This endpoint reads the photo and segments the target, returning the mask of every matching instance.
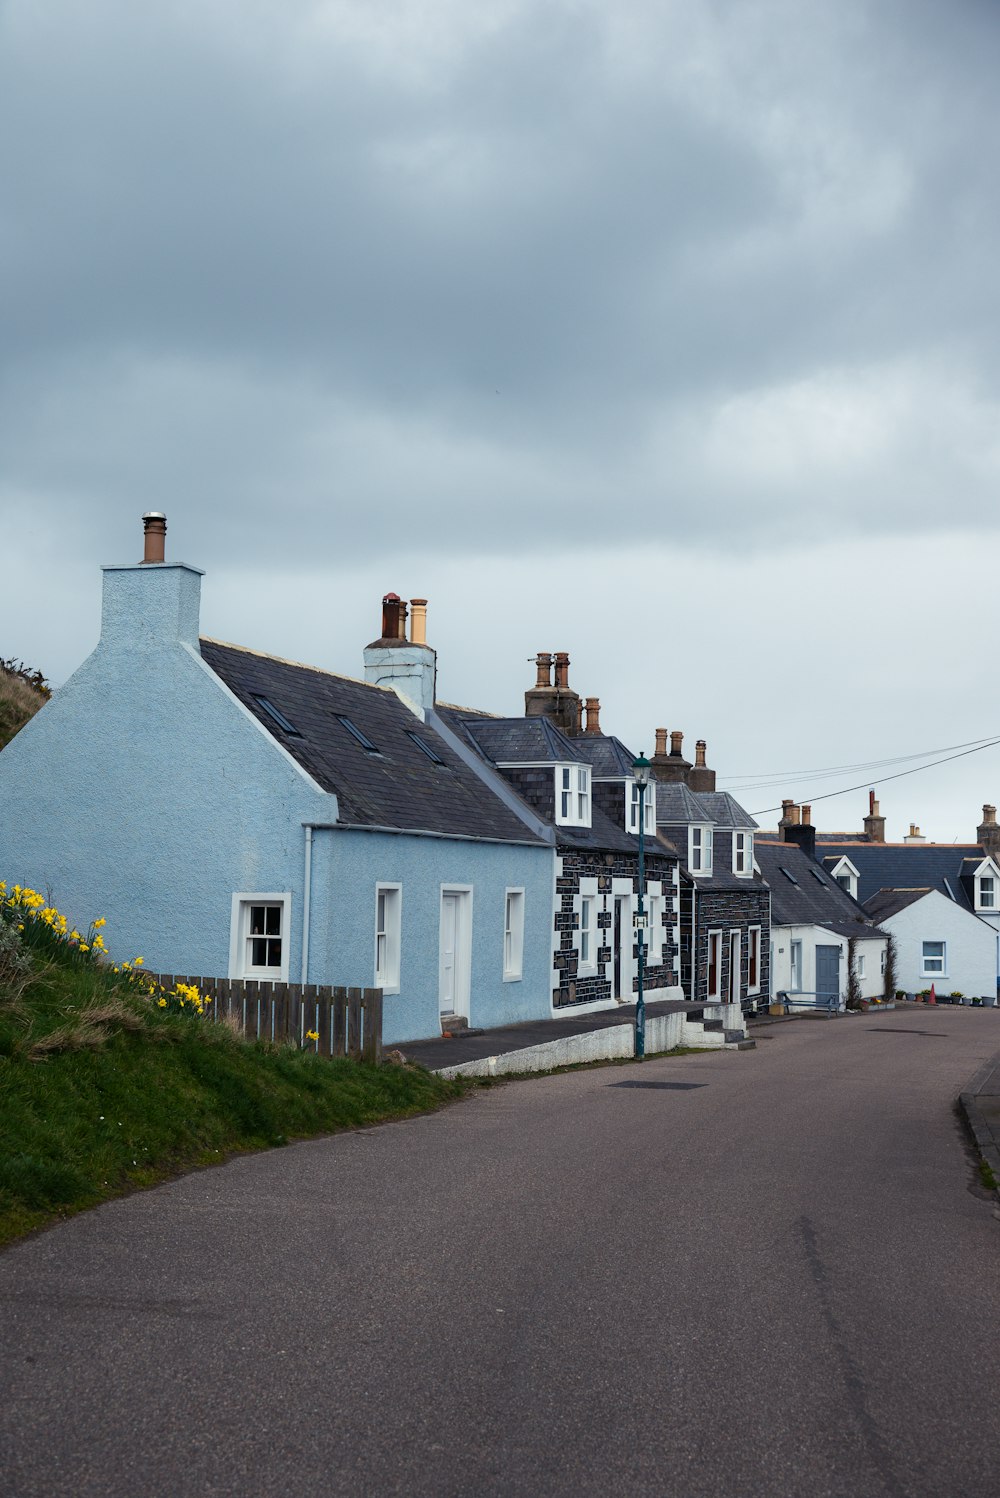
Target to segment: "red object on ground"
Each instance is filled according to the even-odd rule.
[[[931,1004],[936,1004],[936,994],[935,985],[932,983],[930,994],[928,1002]]]

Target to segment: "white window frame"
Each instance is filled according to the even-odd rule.
[[[375,887],[375,934],[374,985],[381,988],[384,993],[398,993],[400,988],[401,956],[401,884],[378,882]],[[379,930],[379,897],[383,895],[384,929]]]
[[[761,969],[762,929],[760,925],[748,927],[747,934],[747,947],[748,979],[747,992],[748,996],[761,993]],[[750,983],[751,964],[754,957],[756,968],[756,983]]]
[[[722,987],[721,973],[722,969],[722,945],[723,931],[720,929],[707,932],[706,975],[706,995],[709,1000],[719,1001],[721,997]],[[715,951],[715,985],[714,990],[711,983],[712,961],[713,944]]]
[[[975,875],[975,910],[991,914],[1000,914],[1000,879],[998,879],[998,871],[991,860],[986,860],[980,866]],[[983,887],[987,883],[991,884],[992,898],[988,904],[983,897]]]
[[[627,831],[633,835],[638,835],[639,828],[638,823],[639,786],[632,780],[626,783],[626,815],[625,826]],[[643,798],[643,810],[644,834],[649,837],[656,834],[656,789],[654,781],[650,781],[646,787]]]
[[[854,899],[858,899],[858,889],[859,871],[845,854],[833,867],[830,874],[834,881]],[[841,881],[846,878],[848,882],[846,886]]]
[[[866,958],[865,954],[855,953],[855,975],[860,981],[866,978]]]
[[[713,847],[714,843],[713,828],[710,824],[692,824],[688,831],[688,871],[694,876],[711,875],[713,867]]]
[[[525,905],[525,887],[509,887],[505,890],[504,905],[503,975],[503,982],[521,981],[523,977],[523,960]]]
[[[944,939],[933,939],[931,940],[923,940],[921,944],[921,977],[933,979],[948,978],[948,942]],[[935,957],[930,960],[941,963],[941,967],[928,967],[927,946],[940,946],[941,954],[939,958]]]
[[[803,968],[803,943],[801,939],[794,939],[789,941],[789,992],[802,992]]]
[[[886,971],[887,959],[887,951],[886,946],[883,945],[880,950],[880,975],[883,977]]]
[[[554,768],[555,820],[557,825],[590,827],[592,822],[591,801],[591,769],[589,765],[557,763]]]
[[[666,897],[662,892],[662,885],[658,882],[647,883],[647,909],[648,913],[647,948],[646,962],[649,967],[662,966],[666,933],[664,922],[666,910]]]
[[[597,971],[598,932],[597,920],[598,908],[598,894],[581,892],[578,943],[578,973],[593,973]],[[585,952],[585,940],[587,948]]]
[[[753,874],[754,855],[753,850],[753,831],[742,829],[735,829],[733,835],[733,873],[739,877],[751,878]]]
[[[278,892],[237,892],[232,895],[229,973],[230,979],[258,981],[288,982],[291,939],[290,921],[292,896],[290,891]],[[280,910],[279,937],[281,944],[281,963],[273,966],[256,967],[248,959],[249,926],[251,908],[258,905],[279,906]]]

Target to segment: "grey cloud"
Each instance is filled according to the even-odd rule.
[[[192,505],[220,535],[230,506],[259,523],[278,510],[286,521],[273,545],[291,559],[317,517],[336,517],[329,564],[377,550],[393,523],[417,546],[516,548],[526,524],[586,550],[609,513],[628,505],[678,541],[767,548],[795,526],[908,528],[983,521],[998,474],[989,434],[998,396],[995,346],[997,205],[992,179],[1000,107],[992,94],[999,26],[990,6],[913,4],[713,5],[692,23],[688,7],[626,5],[616,21],[604,6],[512,5],[486,30],[449,5],[428,8],[425,33],[402,6],[396,50],[391,24],[373,39],[362,7],[105,4],[0,10],[0,137],[22,146],[0,166],[5,335],[0,351],[1,434],[7,492],[34,492],[51,511],[75,493],[98,515],[141,503]],[[842,423],[852,462],[823,437],[824,412]]]

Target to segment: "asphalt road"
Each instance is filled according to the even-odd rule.
[[[1000,1046],[1000,1012],[955,1009],[776,1025],[752,1052],[712,1054],[599,1069],[495,1087],[435,1116],[242,1159],[84,1215],[0,1255],[0,1493],[24,1495],[342,1495],[591,1494],[995,1497],[1000,1490],[1000,1223],[993,1202],[977,1187],[952,1102],[978,1065]]]

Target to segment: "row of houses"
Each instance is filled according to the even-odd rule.
[[[807,817],[786,815],[776,834],[764,836],[732,795],[718,791],[701,740],[690,763],[680,733],[657,730],[649,790],[640,798],[630,749],[600,726],[600,702],[571,688],[567,653],[540,652],[518,716],[451,704],[438,697],[438,658],[427,640],[427,600],[383,597],[379,635],[363,651],[363,677],[344,676],[200,635],[201,570],[165,559],[165,518],[145,516],[143,562],[103,568],[102,633],[96,650],[0,755],[0,868],[8,877],[47,891],[81,927],[99,910],[122,946],[160,970],[291,982],[378,985],[385,992],[384,1036],[391,1043],[427,1037],[463,1021],[484,1028],[631,1003],[637,983],[640,813],[645,847],[646,997],[756,1007],[781,988],[846,993],[845,962],[861,964],[864,991],[875,993],[885,964],[886,928],[901,915],[865,909],[864,853],[817,846]],[[967,873],[978,922],[989,879],[982,861]]]

